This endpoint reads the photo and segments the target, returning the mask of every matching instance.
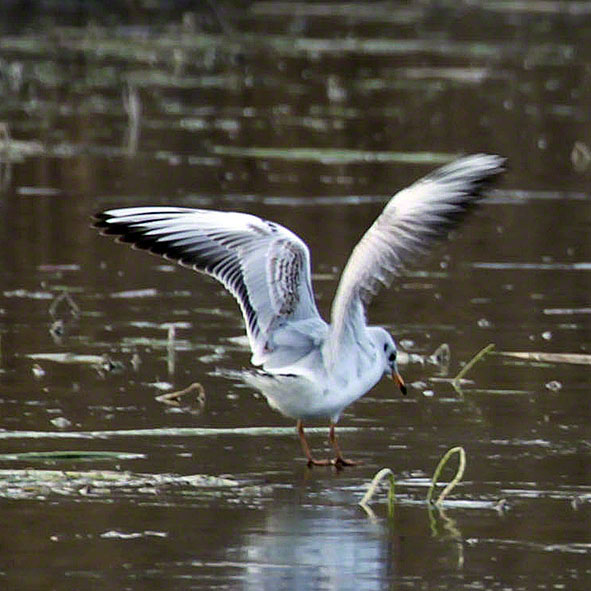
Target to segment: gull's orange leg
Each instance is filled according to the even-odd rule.
[[[335,425],[332,421],[330,424],[329,437],[330,442],[336,454],[335,458],[330,462],[338,468],[342,468],[344,466],[352,466],[361,464],[363,462],[345,459],[342,455],[336,436],[335,429]]]
[[[329,465],[332,463],[331,460],[317,460],[312,457],[306,438],[304,431],[303,424],[302,420],[297,420],[297,429],[303,451],[308,461],[308,466],[310,467],[314,465],[323,466]]]

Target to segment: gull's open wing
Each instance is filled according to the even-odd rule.
[[[275,330],[284,326],[287,321],[311,321],[314,326],[325,325],[318,313],[312,293],[309,250],[301,239],[281,225],[263,220],[255,216],[241,213],[170,207],[134,207],[107,211],[97,215],[95,225],[105,233],[119,236],[120,240],[131,243],[137,247],[158,254],[216,278],[232,293],[239,303],[244,317],[255,364],[261,364],[273,350],[272,335]],[[306,348],[306,344],[295,340],[292,346]]]
[[[505,159],[499,156],[480,154],[462,158],[436,170],[395,195],[388,203],[381,214],[355,247],[342,274],[332,306],[330,331],[327,354],[333,361],[338,354],[339,347],[355,340],[355,334],[365,329],[365,307],[382,285],[389,286],[393,278],[428,249],[435,240],[446,235],[447,231],[462,219],[469,207],[482,197],[482,193],[503,170]]]

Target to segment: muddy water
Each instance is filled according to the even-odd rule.
[[[209,3],[193,12],[139,1],[133,10],[109,13],[91,2],[83,12],[51,3],[21,13],[13,2],[0,9],[0,270],[0,497],[0,585],[8,589],[340,589],[587,589],[591,581],[591,443],[589,399],[591,224],[590,14],[586,2],[488,2],[424,4]],[[410,387],[405,399],[384,382],[347,410],[340,424],[342,448],[364,466],[342,471],[306,469],[291,422],[276,414],[235,376],[249,362],[238,307],[218,285],[171,264],[101,238],[89,227],[92,213],[115,205],[168,204],[248,211],[290,226],[310,244],[319,308],[327,315],[338,277],[352,247],[393,192],[459,153],[494,152],[509,157],[510,170],[491,197],[454,238],[374,301],[370,321],[389,327],[407,354],[402,371]],[[442,453],[459,444],[466,449],[465,477],[439,511],[424,504],[429,479]],[[397,477],[395,515],[389,518],[383,490],[374,498],[372,517],[357,506],[375,472],[389,466]],[[180,408],[162,404],[155,397],[201,383],[205,399],[192,395]],[[457,390],[450,381],[470,358],[491,342],[497,351],[475,364]],[[309,437],[319,456],[327,448],[324,425]],[[450,363],[433,363],[429,356],[444,343],[450,348]]]

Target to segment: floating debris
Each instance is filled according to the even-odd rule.
[[[107,353],[106,353],[101,356],[101,361],[95,367],[100,375],[103,375],[107,373],[121,373],[125,371],[125,366],[123,362],[112,359]]]
[[[38,300],[41,299],[53,299],[53,294],[48,292],[38,291],[34,292],[23,289],[16,289],[16,290],[3,291],[3,296],[7,298],[18,298]]]
[[[174,324],[169,324],[167,327],[168,331],[167,340],[167,366],[168,374],[172,376],[175,372],[176,357],[175,354],[175,347],[176,329]]]
[[[69,461],[85,461],[108,460],[113,461],[143,459],[147,456],[143,454],[115,451],[98,451],[76,450],[60,450],[58,451],[32,452],[22,452],[16,453],[0,454],[0,461],[38,461],[42,462]]]
[[[62,344],[62,338],[64,334],[65,330],[65,325],[63,319],[57,319],[51,323],[49,328],[49,332],[53,340],[57,344]]]
[[[37,379],[41,379],[46,373],[44,369],[38,364],[34,364],[31,369],[33,376]]]
[[[556,380],[553,380],[545,384],[545,387],[549,390],[553,392],[557,392],[561,390],[562,386],[561,382],[560,382]]]
[[[145,288],[147,289],[128,290],[117,292],[110,293],[110,297],[116,299],[141,298],[156,297],[158,294],[158,290],[151,288]]]
[[[347,149],[315,148],[295,148],[291,147],[277,148],[246,146],[242,147],[234,146],[216,145],[212,147],[214,154],[236,157],[244,157],[266,159],[278,159],[292,161],[314,161],[326,163],[346,164],[360,162],[393,162],[409,164],[444,164],[453,161],[459,155],[450,153],[370,151]]]
[[[79,307],[71,296],[67,291],[64,291],[56,296],[49,307],[49,314],[53,320],[49,329],[50,334],[54,342],[61,345],[63,343],[63,339],[68,323],[79,319],[81,311]]]
[[[583,307],[579,308],[547,308],[542,311],[546,315],[566,315],[587,314],[591,314],[591,307]]]
[[[427,358],[427,362],[437,367],[441,375],[447,375],[449,368],[451,360],[451,351],[449,346],[447,343],[443,343],[430,355]]]
[[[199,361],[205,364],[209,364],[220,361],[222,359],[223,359],[227,352],[226,348],[223,346],[215,346],[212,354],[203,355],[197,358]]]
[[[415,345],[415,341],[414,341],[410,339],[403,339],[398,342],[398,343],[402,348],[407,349],[405,350],[412,349]]]
[[[72,426],[72,422],[67,419],[68,418],[62,417],[57,417],[50,420],[50,423],[56,427],[60,429],[66,429]]]
[[[173,386],[171,383],[163,381],[158,381],[156,382],[152,382],[148,384],[150,386],[158,390],[163,391],[169,390],[173,388]]]
[[[591,365],[591,354],[565,353],[528,352],[498,352],[497,355],[534,362],[565,363],[581,365]]]
[[[156,401],[178,408],[183,408],[186,410],[199,413],[204,409],[206,397],[204,387],[199,383],[195,382],[183,390],[163,394],[156,397]],[[189,394],[195,394],[196,396],[188,403],[184,405],[181,405],[180,399]],[[197,408],[195,409],[193,404],[189,403],[196,403]]]
[[[398,356],[397,361],[399,365],[405,365],[416,364],[421,366],[432,365],[436,367],[441,375],[446,375],[449,369],[451,354],[449,346],[445,342],[438,347],[430,354],[426,354],[414,353],[405,351],[401,342],[398,343],[402,346],[398,351]]]
[[[81,266],[78,264],[41,264],[37,266],[37,270],[41,272],[53,273],[70,272],[76,272],[81,270]]]
[[[159,537],[164,538],[168,537],[168,533],[149,530],[146,530],[142,532],[122,532],[115,530],[109,530],[100,535],[99,537],[105,539],[124,539],[122,540],[135,539],[149,537]]]
[[[238,436],[256,437],[263,436],[293,436],[295,432],[293,427],[285,427],[246,427],[224,428],[201,428],[183,427],[115,430],[93,431],[26,431],[22,430],[14,431],[0,431],[0,440],[7,439],[63,439],[67,438],[78,439],[105,439],[125,437],[205,437]],[[341,433],[365,431],[383,431],[383,427],[339,427]],[[326,434],[326,427],[308,427],[306,433]]]
[[[587,170],[591,164],[591,150],[587,144],[581,141],[578,141],[574,143],[571,153],[571,162],[574,169],[578,172],[583,172]]]
[[[95,365],[100,364],[103,360],[102,356],[86,354],[78,354],[68,352],[64,353],[46,353],[28,354],[27,357],[34,360],[49,361],[51,362],[68,364],[72,363],[76,363]]]
[[[138,372],[141,365],[141,358],[139,354],[138,353],[134,353],[131,358],[131,362],[130,362],[132,367],[135,372]]]
[[[50,496],[73,497],[105,498],[113,496],[140,497],[171,491],[181,495],[189,493],[192,499],[201,494],[207,497],[211,496],[211,489],[230,489],[240,486],[235,479],[199,474],[185,476],[173,474],[147,474],[105,470],[84,471],[62,470],[0,470],[0,497],[14,499],[44,499]]]
[[[37,156],[42,154],[46,151],[44,147],[40,142],[34,141],[26,141],[16,140],[11,137],[8,124],[5,122],[0,122],[0,161],[7,162],[22,162],[26,157],[33,156]]]
[[[123,148],[128,157],[136,156],[139,141],[142,109],[139,93],[135,84],[128,83],[123,92],[123,103],[124,109],[128,117],[128,124],[125,133]]]
[[[20,196],[29,197],[27,196],[32,196],[47,197],[60,195],[60,190],[50,187],[41,187],[25,186],[21,186],[16,189],[16,193]]]
[[[581,494],[572,499],[571,503],[571,507],[575,510],[578,510],[583,504],[588,503],[591,501],[591,495],[589,494]]]
[[[64,316],[58,313],[65,303],[66,305],[70,316],[74,318],[79,318],[81,313],[80,307],[76,303],[68,291],[63,291],[54,299],[49,308],[49,312],[52,318],[56,319]]]

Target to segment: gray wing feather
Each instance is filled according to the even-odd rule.
[[[450,229],[461,220],[469,209],[483,196],[483,192],[503,170],[505,159],[494,155],[477,154],[460,159],[436,170],[395,195],[388,203],[381,214],[355,247],[342,274],[332,307],[330,333],[328,343],[328,356],[334,359],[341,345],[355,339],[355,333],[365,328],[365,307],[382,286],[389,286],[393,278],[401,273],[405,267],[427,251],[436,240],[445,236]]]

